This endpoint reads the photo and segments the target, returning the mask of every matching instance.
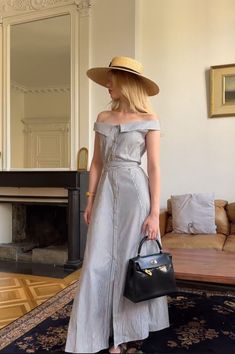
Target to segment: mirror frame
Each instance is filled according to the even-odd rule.
[[[65,0],[57,0],[55,5],[48,1],[36,0],[31,0],[30,9],[27,0],[22,0],[20,9],[14,8],[15,4],[7,3],[7,0],[3,0],[4,4],[0,5],[0,45],[2,49],[3,55],[0,59],[0,95],[2,103],[2,108],[0,111],[0,122],[2,129],[0,133],[0,144],[1,148],[0,155],[0,170],[4,171],[39,170],[77,170],[77,154],[81,146],[85,146],[82,138],[81,125],[84,137],[84,131],[89,131],[89,119],[85,122],[81,124],[81,117],[89,117],[89,84],[86,78],[86,71],[89,65],[89,18],[90,0],[67,0],[64,7]],[[71,49],[70,95],[71,109],[70,145],[70,168],[11,168],[11,147],[10,124],[10,31],[12,25],[49,18],[62,15],[70,15],[71,37],[70,47]]]

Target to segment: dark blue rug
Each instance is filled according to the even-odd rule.
[[[170,321],[170,327],[164,330],[157,332],[152,332],[148,338],[142,341],[130,343],[128,345],[129,350],[134,346],[140,352],[147,353],[166,354],[170,353],[179,354],[184,354],[188,353],[197,354],[235,354],[235,297],[229,294],[188,289],[179,289],[178,293],[168,297]],[[67,330],[73,299],[77,284],[73,284],[68,287],[55,296],[0,331],[0,348],[2,353],[64,352]]]

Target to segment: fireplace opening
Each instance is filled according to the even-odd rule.
[[[15,203],[12,210],[13,218],[13,227],[12,238],[14,243],[23,241],[36,247],[47,247],[53,245],[61,245],[67,242],[67,210],[66,206],[50,205],[32,205]]]
[[[26,239],[31,240],[33,244],[40,248],[47,247],[53,245],[63,245],[67,240],[67,225],[66,208],[58,206],[50,205],[30,205],[32,206],[26,205],[26,216],[25,233]]]
[[[23,262],[42,263],[46,264],[63,265],[66,263],[68,256],[68,227],[67,204],[56,205],[54,204],[34,204],[12,203],[12,242],[1,247],[0,254],[1,259]]]

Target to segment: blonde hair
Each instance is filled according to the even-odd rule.
[[[143,83],[141,79],[138,75],[133,74],[129,72],[117,70],[111,70],[111,76],[114,84],[117,85],[121,92],[122,96],[126,99],[129,104],[131,111],[135,112],[144,113],[148,113],[152,114],[153,112],[150,106],[147,93]],[[114,111],[118,110],[120,104],[120,100],[119,99],[115,100],[112,100],[111,105],[111,109]]]

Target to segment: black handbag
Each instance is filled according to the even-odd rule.
[[[171,254],[163,252],[160,242],[156,239],[160,252],[153,254],[144,256],[140,256],[141,249],[144,242],[149,238],[146,235],[140,242],[138,249],[138,255],[135,257],[130,259],[128,264],[124,290],[124,296],[135,303],[163,296],[177,291],[173,266]]]

